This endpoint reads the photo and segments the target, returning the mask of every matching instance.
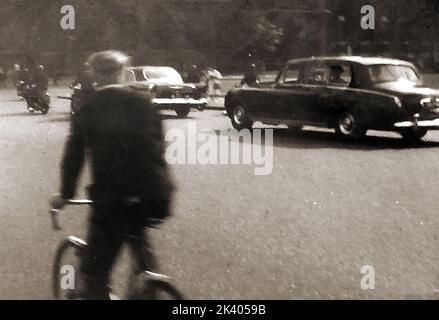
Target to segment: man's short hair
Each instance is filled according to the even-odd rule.
[[[122,52],[113,50],[109,50],[107,51],[103,51],[92,54],[87,60],[87,63],[93,73],[104,76],[109,76],[113,75],[122,71],[124,67],[128,66],[130,60],[128,56]]]

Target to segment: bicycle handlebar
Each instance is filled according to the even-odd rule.
[[[61,209],[56,209],[52,208],[49,213],[50,213],[51,217],[52,224],[52,228],[55,230],[62,230],[62,228],[59,223],[58,214],[60,210]],[[91,205],[93,202],[90,200],[84,199],[80,199],[76,200],[72,199],[67,201],[66,205],[73,205],[77,206],[82,205]]]
[[[61,210],[62,209],[56,209],[52,208],[49,212],[51,216],[52,226],[53,230],[62,230],[62,228],[59,223],[58,215]],[[71,199],[66,202],[66,205],[74,206],[89,205],[93,204],[93,200],[83,199]],[[161,219],[156,219],[153,218],[149,219],[150,223],[148,226],[150,228],[157,229],[156,224],[160,223]]]
[[[72,199],[67,201],[67,205],[89,205],[93,204],[93,202],[92,200],[82,199],[74,200]]]

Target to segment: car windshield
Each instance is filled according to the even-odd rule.
[[[416,72],[412,67],[404,65],[374,65],[368,67],[368,69],[371,79],[374,83],[394,82],[403,81],[416,82],[420,80]]]
[[[125,75],[125,81],[129,82],[136,81],[150,81],[156,83],[178,84],[182,84],[183,82],[181,75],[174,69],[170,67],[147,67],[143,68],[134,68],[128,69],[128,71]]]
[[[182,77],[180,75],[175,69],[168,67],[149,67],[143,69],[143,78],[146,80],[154,82],[159,82],[168,83],[179,84],[183,83]],[[138,78],[137,76],[136,74],[136,78]]]

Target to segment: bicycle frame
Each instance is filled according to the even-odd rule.
[[[183,300],[184,298],[177,288],[172,285],[168,276],[152,272],[148,270],[139,270],[139,274],[133,274],[130,276],[129,285],[132,289],[131,299],[153,298],[158,289],[168,293],[176,300]],[[56,299],[59,299],[60,291],[58,287],[59,281],[58,272],[60,267],[59,263],[63,255],[66,248],[70,246],[79,250],[87,250],[87,243],[81,239],[70,235],[68,238],[64,240],[58,248],[55,259],[53,281],[53,288]],[[58,219],[58,215],[61,210],[57,209],[51,209],[50,212],[53,230],[62,230]],[[94,204],[91,200],[83,199],[77,200],[68,200],[66,205],[78,206]],[[135,282],[139,282],[143,285],[134,289]]]

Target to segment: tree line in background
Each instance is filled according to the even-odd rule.
[[[204,1],[154,0],[2,0],[0,7],[0,64],[9,64],[18,59],[23,64],[43,63],[53,71],[74,72],[86,55],[94,51],[108,49],[118,49],[131,53],[135,64],[166,64],[182,69],[183,65],[196,64],[203,66],[209,65],[223,69],[243,69],[248,62],[258,61],[263,64],[278,63],[290,57],[313,55],[334,51],[342,51],[347,44],[365,40],[385,42],[409,34],[415,39],[419,38],[419,33],[432,34],[435,28],[427,23],[438,17],[434,0],[404,0],[368,1],[377,6],[378,29],[372,32],[364,32],[359,28],[361,0],[294,1],[256,0],[208,0]],[[66,4],[73,5],[76,15],[76,30],[63,30],[60,26],[60,8]],[[398,32],[396,25],[404,30]]]
[[[2,0],[0,7],[0,51],[4,60],[19,59],[21,64],[30,64],[41,63],[51,65],[49,69],[65,69],[71,71],[78,67],[77,65],[89,52],[107,49],[117,49],[126,51],[133,55],[135,63],[170,64],[179,67],[184,64],[195,64],[206,65],[225,64],[236,56],[248,54],[250,47],[253,54],[261,59],[272,53],[280,42],[283,34],[281,29],[270,23],[261,12],[248,10],[236,1],[167,1],[153,0],[149,1],[135,0],[73,0],[69,1],[55,0]],[[76,30],[63,30],[60,26],[60,9],[65,3],[75,7]]]

